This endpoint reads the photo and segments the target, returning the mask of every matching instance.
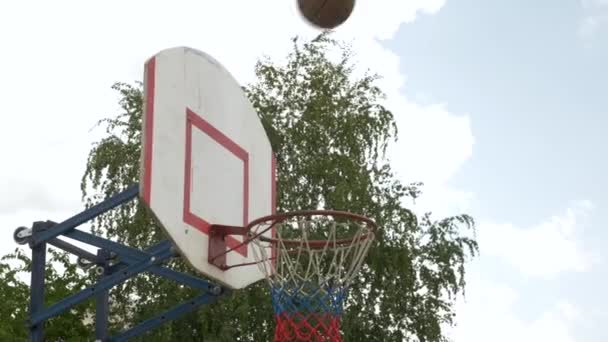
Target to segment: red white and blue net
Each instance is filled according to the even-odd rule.
[[[374,239],[375,225],[372,221],[364,217],[349,213],[332,211],[308,211],[276,215],[256,220],[250,228],[250,235],[257,236],[271,228],[275,229],[274,238],[254,238],[252,250],[261,271],[265,274],[270,287],[276,324],[274,342],[298,341],[333,342],[342,341],[340,324],[349,287],[356,276]]]

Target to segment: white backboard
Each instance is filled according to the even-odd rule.
[[[234,268],[224,271],[208,262],[209,225],[214,224],[242,226],[256,218],[275,213],[275,160],[269,141],[257,114],[238,83],[221,64],[205,53],[184,46],[161,51],[145,63],[144,109],[140,197],[153,213],[186,260],[199,272],[231,288],[242,288],[265,277],[255,265]],[[255,261],[248,244],[227,255],[227,264],[230,265]],[[226,237],[227,246],[236,246],[244,237],[235,235]]]

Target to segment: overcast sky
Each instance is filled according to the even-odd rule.
[[[608,235],[604,229],[608,219],[606,144],[604,133],[608,125],[608,0],[524,0],[496,1],[448,0],[360,0],[351,19],[338,31],[338,35],[353,42],[361,68],[370,68],[384,76],[380,86],[388,93],[387,103],[398,119],[401,140],[391,149],[391,161],[404,182],[425,181],[425,194],[417,209],[433,210],[439,216],[465,211],[477,218],[482,256],[469,266],[467,297],[457,304],[458,326],[449,332],[457,342],[515,341],[598,342],[608,341],[605,327],[608,280],[602,249]],[[0,2],[0,153],[3,162],[0,172],[0,255],[16,248],[11,236],[15,227],[44,219],[62,220],[81,210],[79,183],[91,145],[103,132],[91,130],[97,120],[116,113],[116,94],[109,88],[114,82],[142,80],[144,60],[162,49],[182,45],[202,50],[220,60],[243,84],[253,80],[253,64],[264,54],[280,60],[290,51],[290,38],[297,34],[307,37],[317,33],[301,21],[291,0],[243,1],[102,1],[93,6],[84,1],[20,1]]]

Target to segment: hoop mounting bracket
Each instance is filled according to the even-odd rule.
[[[231,250],[227,248],[225,238],[228,235],[239,235],[243,236],[247,235],[248,231],[247,227],[220,225],[212,224],[209,229],[209,239],[208,258],[208,262],[224,271],[230,268],[226,263],[226,254]]]

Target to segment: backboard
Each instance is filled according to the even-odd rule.
[[[150,209],[183,256],[197,271],[233,289],[242,288],[265,277],[256,265],[239,267],[224,271],[208,262],[209,227],[213,224],[244,227],[252,219],[275,213],[275,159],[265,131],[255,111],[238,83],[220,63],[205,53],[186,47],[178,47],[161,51],[147,61],[145,67],[143,136],[140,184],[140,197]],[[247,244],[227,254],[227,264],[237,264],[255,261],[250,248],[255,248]],[[226,236],[226,245],[233,248],[243,241],[243,236]]]

